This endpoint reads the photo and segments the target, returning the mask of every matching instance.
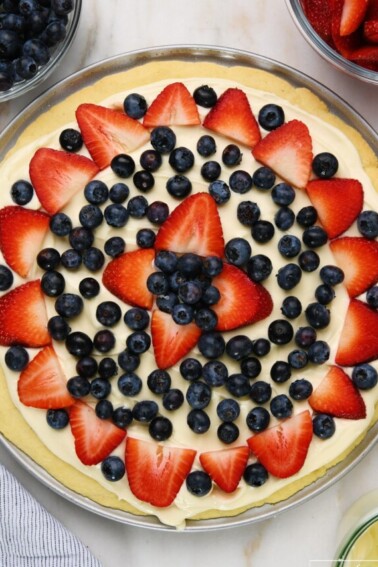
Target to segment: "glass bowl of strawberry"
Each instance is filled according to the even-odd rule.
[[[28,92],[44,81],[54,70],[67,52],[75,36],[80,17],[82,0],[1,0],[0,5],[0,103],[20,96]]]
[[[286,0],[287,6],[292,17],[299,30],[311,46],[326,60],[341,70],[352,76],[372,84],[378,84],[378,0]]]

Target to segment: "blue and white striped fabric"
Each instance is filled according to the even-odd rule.
[[[100,563],[77,538],[33,498],[31,494],[18,482],[12,474],[0,464],[0,567],[102,567]]]

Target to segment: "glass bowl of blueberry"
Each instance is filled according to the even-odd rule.
[[[14,98],[24,94],[44,81],[56,67],[68,50],[74,38],[79,21],[82,1],[78,0],[0,0],[0,103]]]

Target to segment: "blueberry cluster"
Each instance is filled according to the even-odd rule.
[[[74,10],[74,0],[1,0],[0,5],[0,91],[8,91],[16,83],[33,78],[41,67],[47,64],[51,57],[53,48],[65,39],[68,20],[68,15]]]

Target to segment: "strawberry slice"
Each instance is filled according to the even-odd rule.
[[[247,441],[250,449],[265,468],[274,476],[281,478],[286,478],[292,476],[300,470],[305,462],[308,450],[313,434],[313,427],[310,411],[306,410],[302,412],[282,421],[277,425],[252,436]]]
[[[154,264],[155,253],[153,249],[139,249],[125,253],[111,260],[104,270],[102,280],[105,287],[114,295],[126,303],[147,309],[151,309],[154,297],[148,289],[146,284],[148,276],[155,271]]]
[[[98,168],[93,161],[84,156],[48,148],[41,148],[36,151],[30,162],[29,169],[30,178],[42,207],[50,214],[55,214],[67,204],[75,194],[84,189],[86,183],[98,173]]]
[[[347,36],[357,30],[357,29],[364,20],[368,5],[369,0],[344,0],[341,14],[340,25],[340,36]]]
[[[51,341],[47,328],[48,320],[45,303],[39,280],[35,280],[21,285],[0,297],[0,345],[4,346],[19,345],[30,347],[41,347],[49,345]]]
[[[338,265],[344,271],[344,283],[349,293],[350,297],[356,297],[364,292],[378,281],[378,242],[361,237],[349,237],[345,236],[334,240],[329,244]]]
[[[52,346],[48,346],[43,349],[30,361],[25,369],[21,372],[18,382],[18,393],[20,401],[25,405],[37,408],[50,409],[57,409],[67,407],[73,405],[76,401],[69,393],[66,386],[67,381],[56,354]]]
[[[224,263],[222,272],[212,280],[213,285],[218,288],[221,296],[219,302],[211,307],[218,316],[218,321],[216,329],[220,331],[228,331],[260,320],[270,315],[273,307],[272,299],[269,293],[261,284],[253,282],[246,274],[245,272],[232,265]]]
[[[222,227],[216,203],[212,197],[207,193],[198,193],[188,197],[174,209],[168,218],[159,229],[155,242],[155,248],[170,250],[177,253],[191,252],[203,256],[223,256],[224,250],[224,243]]]
[[[99,463],[107,457],[122,442],[126,435],[126,431],[116,426],[110,421],[105,420],[98,418],[93,408],[85,402],[80,401],[76,401],[69,411],[69,418],[71,430],[74,437],[76,454],[82,463],[86,465],[95,465]]]
[[[161,369],[165,369],[170,367],[177,363],[180,359],[187,355],[192,348],[196,345],[201,334],[201,331],[195,323],[190,323],[186,325],[179,325],[174,322],[171,315],[156,309],[153,311],[151,321],[151,332],[155,358],[157,366]]]
[[[332,366],[309,398],[309,403],[313,410],[320,413],[325,413],[335,417],[355,420],[366,418],[366,407],[362,396],[349,377],[342,369],[336,366]]]
[[[171,447],[135,438],[128,437],[126,441],[126,451],[125,458],[127,474],[130,488],[135,497],[142,501],[147,502],[157,507],[166,507],[171,505],[190,471],[196,454],[196,450]]]
[[[105,107],[89,103],[84,103],[79,105],[76,111],[76,118],[85,144],[92,158],[99,168],[103,169],[109,166],[112,158],[119,154],[126,154],[138,148],[149,141],[149,132],[141,123],[118,110]]]
[[[261,138],[261,136],[258,124],[254,116],[247,97],[243,91],[237,88],[229,88],[220,96],[216,104],[209,112],[205,118],[203,124],[204,127],[233,140],[249,147],[253,148]]]
[[[143,121],[144,127],[153,128],[157,126],[186,125],[196,125],[200,124],[200,119],[197,107],[194,99],[184,84],[180,82],[176,82],[166,86],[156,97],[149,107],[144,117]]]
[[[366,45],[354,50],[350,55],[349,59],[355,63],[374,71],[378,71],[378,46],[374,45]]]
[[[7,206],[0,210],[0,249],[8,266],[14,270],[17,274],[24,278],[28,275],[29,271],[33,264],[37,254],[41,248],[42,243],[48,229],[50,217],[45,213],[29,209],[19,206]]]
[[[287,182],[301,189],[305,188],[310,176],[313,156],[312,151],[312,140],[307,126],[299,120],[294,119],[286,123],[274,130],[270,132],[256,145],[252,151],[254,158],[270,168]]]
[[[203,468],[210,476],[215,483],[225,492],[229,493],[234,492],[237,488],[246,466],[249,455],[249,448],[245,445],[232,448],[202,453],[199,458]]]
[[[357,299],[352,299],[349,305],[335,359],[336,363],[341,366],[353,366],[364,362],[368,362],[374,360],[378,357],[378,335],[377,331],[378,325],[378,312],[372,309],[368,305]]]
[[[373,20],[377,20],[378,18],[378,0],[370,0],[368,4],[365,21]]]
[[[363,206],[363,189],[361,184],[358,180],[343,178],[334,178],[332,179],[316,179],[309,182],[306,189],[308,195],[313,205],[317,211],[319,219],[328,235],[330,239],[337,237],[348,229],[355,220],[361,211]]]
[[[374,43],[377,44],[378,42],[378,18],[374,20],[369,20],[364,22],[363,30],[363,34],[366,41],[370,43]]]
[[[305,14],[314,29],[322,39],[328,43],[332,41],[331,28],[331,11],[330,0],[303,0],[302,3]]]

